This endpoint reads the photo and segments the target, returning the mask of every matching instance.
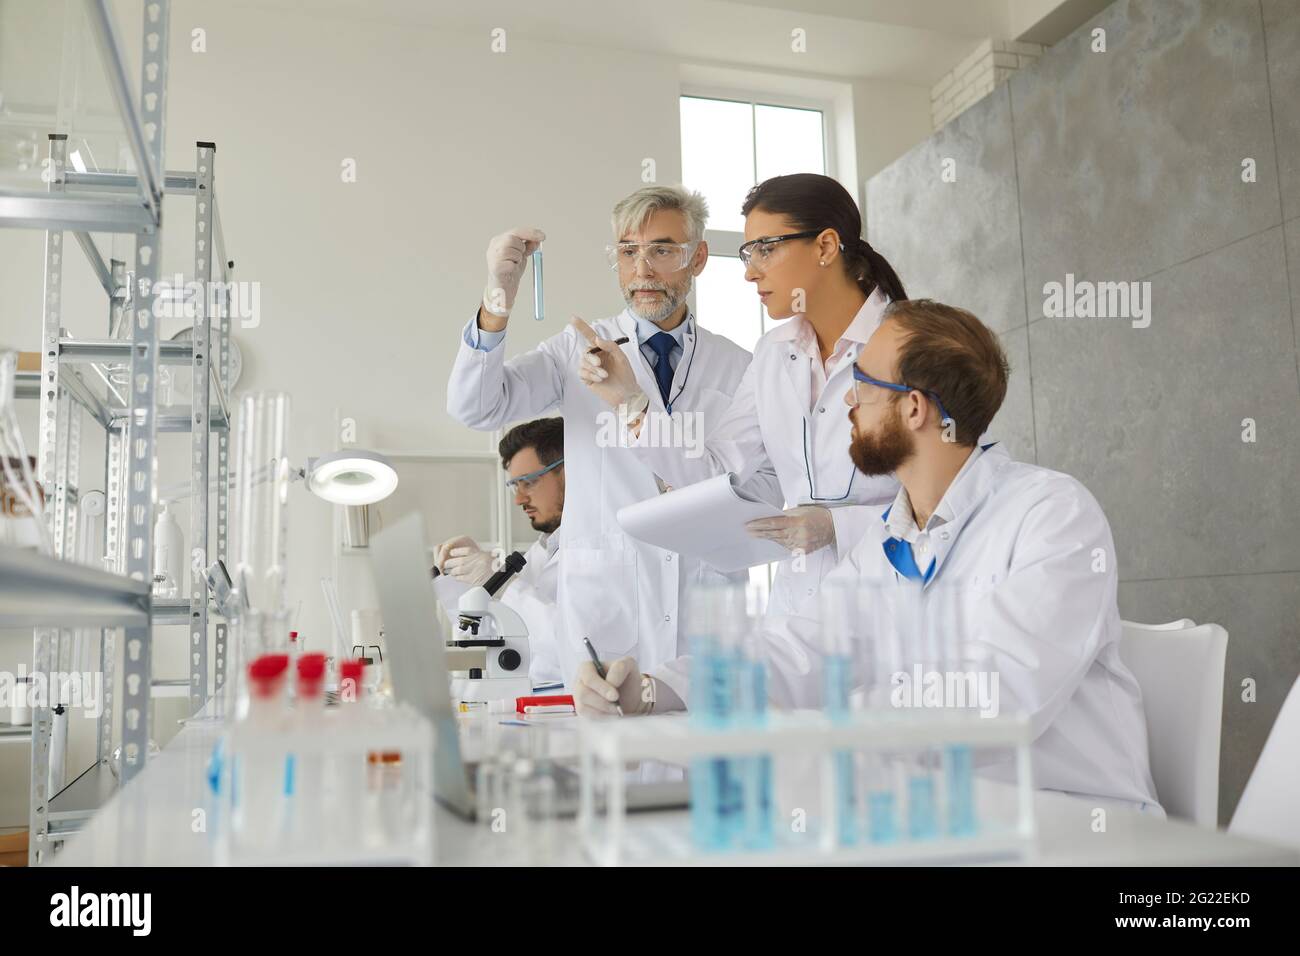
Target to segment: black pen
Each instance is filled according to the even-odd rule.
[[[630,341],[628,337],[621,337],[613,341],[613,344],[620,346],[629,342]],[[601,348],[597,346],[589,349],[587,354],[595,354],[601,351]]]
[[[603,680],[607,680],[607,676],[596,651],[588,638],[584,637],[583,640],[598,675]],[[624,716],[624,712],[620,705],[616,704],[619,716]],[[621,341],[625,342],[628,340],[624,339]]]

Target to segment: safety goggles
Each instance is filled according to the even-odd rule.
[[[742,263],[747,266],[753,261],[760,265],[765,264],[778,249],[780,243],[792,240],[810,238],[820,235],[823,230],[809,230],[796,233],[770,237],[761,237],[742,244],[739,248],[739,257]]]
[[[857,399],[857,383],[859,382],[901,393],[916,391],[926,395],[936,403],[941,415],[941,422],[953,421],[946,411],[937,393],[931,390],[911,386],[904,384],[887,382],[876,379],[863,372],[854,363],[852,370],[855,383],[855,404]]]
[[[621,272],[631,272],[635,270],[638,260],[643,260],[654,273],[664,275],[679,271],[688,265],[698,242],[675,243],[659,242],[644,243],[630,242],[620,242],[606,247],[607,256],[611,269]]]
[[[544,475],[563,464],[564,460],[562,457],[554,462],[538,470],[505,481],[506,488],[512,491],[518,489],[528,490]]]

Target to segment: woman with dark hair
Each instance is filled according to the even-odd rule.
[[[728,409],[718,421],[704,421],[705,451],[701,457],[689,458],[685,448],[651,447],[637,417],[629,425],[629,446],[664,482],[677,487],[731,471],[741,483],[760,470],[775,470],[787,505],[783,515],[750,523],[751,534],[780,542],[792,555],[778,569],[769,606],[770,614],[815,613],[820,580],[863,534],[874,506],[876,515],[896,495],[897,483],[889,476],[869,478],[856,470],[850,457],[851,426],[839,398],[853,386],[852,367],[889,302],[907,298],[901,282],[890,264],[861,237],[861,216],[851,195],[834,179],[813,173],[770,178],[752,189],[744,202],[745,236],[739,255],[771,319],[779,323],[758,341],[750,365]],[[635,378],[604,351],[585,360],[582,379],[611,404],[638,407]]]

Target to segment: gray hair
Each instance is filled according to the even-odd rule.
[[[663,210],[679,210],[685,217],[688,241],[695,242],[702,240],[708,217],[707,203],[703,195],[679,185],[651,185],[639,189],[617,203],[612,211],[612,225],[615,241],[621,240],[626,234],[640,228],[656,212]]]

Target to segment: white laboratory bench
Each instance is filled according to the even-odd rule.
[[[50,863],[65,866],[203,866],[214,862],[211,834],[194,831],[195,811],[210,806],[206,768],[214,744],[223,727],[214,720],[191,720],[133,782],[112,796],[81,830],[70,837]],[[1092,803],[1041,790],[1034,795],[1038,835],[1035,857],[1027,862],[1038,865],[1187,866],[1300,865],[1300,852],[1177,821],[1166,820],[1123,809],[1109,809],[1107,831],[1100,834],[1092,830]],[[482,830],[438,805],[435,814],[435,852],[438,863],[464,866],[484,862],[477,852]],[[576,822],[564,819],[557,823],[555,865],[587,863],[577,846]],[[530,729],[498,727],[499,719],[485,718],[478,731],[504,735],[531,733]],[[629,830],[640,820],[663,819],[663,813],[629,817]],[[478,741],[471,741],[465,749],[471,760]],[[566,737],[562,727],[555,727],[551,739]],[[1007,800],[1014,800],[1014,791],[1007,787]],[[665,812],[685,815],[685,809]]]

